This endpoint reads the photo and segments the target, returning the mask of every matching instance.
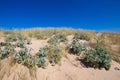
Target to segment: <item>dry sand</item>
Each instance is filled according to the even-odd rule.
[[[101,70],[92,68],[87,68],[82,66],[80,61],[76,60],[77,56],[68,54],[66,56],[68,57],[62,57],[61,64],[59,65],[52,66],[51,64],[47,64],[49,65],[45,68],[47,69],[37,68],[36,71],[36,80],[119,80],[120,76],[120,64],[116,63],[118,62],[112,61],[111,63],[111,67],[109,71],[107,71],[104,69]],[[25,67],[18,64],[17,66],[19,67],[15,68],[17,70],[14,70],[14,66],[11,70],[13,71],[9,77],[8,76],[4,76],[3,80],[18,80],[17,78],[18,75],[16,74],[21,72],[19,71],[23,71],[24,74],[22,75],[27,76],[29,77],[30,75],[28,72],[30,71]],[[44,46],[48,44],[47,41],[48,40],[37,40],[33,39],[32,42],[32,44],[27,46],[33,48],[32,52],[33,56],[35,52],[36,53],[39,49],[39,48]],[[69,36],[69,38],[72,38],[72,36]],[[31,80],[30,78],[27,79]],[[14,77],[15,75],[16,77]]]
[[[67,59],[66,57],[62,57],[61,64],[61,65],[52,66],[49,64],[46,69],[38,68],[37,71],[37,80],[119,80],[120,76],[120,64],[116,63],[118,62],[112,61],[111,64],[112,65],[109,71],[104,70],[106,69],[98,70],[100,69],[88,68],[84,67],[79,63],[81,63],[80,61],[76,61],[77,56],[73,55],[67,54]],[[47,45],[46,40],[40,40],[42,41],[36,40],[35,39],[32,43],[34,44],[30,46],[37,49],[36,50],[40,49],[39,48],[39,47],[43,47],[43,46]],[[72,36],[67,37],[69,38],[69,41],[71,37],[72,39]]]

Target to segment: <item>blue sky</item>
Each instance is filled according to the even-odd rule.
[[[112,31],[116,31],[120,32],[120,0],[0,0],[0,28],[5,29],[14,29],[40,27],[62,27],[77,28],[93,30],[102,31],[100,30]]]

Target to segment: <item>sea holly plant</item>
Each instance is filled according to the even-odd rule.
[[[61,33],[60,33],[55,36],[55,37],[59,39],[59,42],[65,42],[67,39],[65,34]]]
[[[90,67],[99,68],[106,68],[104,69],[109,70],[111,65],[110,66],[111,58],[111,57],[105,49],[99,46],[96,46],[95,49],[92,49],[86,52],[85,55],[85,60],[88,64],[89,62]]]
[[[0,42],[0,47],[5,46],[6,46],[6,43],[4,42]]]
[[[26,44],[30,45],[31,43],[32,45],[31,39],[27,39],[26,42]]]
[[[48,47],[46,46],[42,48],[40,48],[39,53],[38,51],[34,58],[35,60],[35,62],[39,68],[40,67],[45,68],[47,66],[46,61],[47,51]]]
[[[3,46],[9,46],[13,45],[9,42],[0,42],[0,46],[2,47]]]
[[[15,54],[14,60],[19,63],[28,64],[26,63],[25,63],[27,59],[31,56],[30,53],[31,49],[29,49],[25,47],[25,48],[22,49]]]
[[[9,54],[14,54],[16,52],[13,47],[9,46],[7,46],[3,48],[3,51],[1,48],[0,52],[1,50],[0,54],[1,52],[0,56],[2,56],[0,58],[3,59],[9,56]]]
[[[80,43],[79,44],[78,40],[74,39],[71,44],[70,47],[70,51],[69,49],[70,53],[72,53],[77,55],[81,55],[80,54],[82,50],[82,47]]]
[[[53,44],[59,43],[58,42],[58,38],[54,37],[50,38],[48,41],[48,43]]]
[[[24,48],[25,48],[25,41],[21,40],[18,42],[17,43],[17,47]]]

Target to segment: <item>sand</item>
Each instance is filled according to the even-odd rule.
[[[109,71],[107,71],[104,69],[98,70],[100,69],[88,68],[84,67],[80,61],[75,59],[80,57],[74,55],[68,54],[67,53],[66,57],[64,56],[62,57],[61,62],[59,65],[52,66],[49,62],[48,65],[46,68],[46,69],[41,68],[37,68],[36,71],[36,79],[33,80],[119,80],[120,76],[120,64],[116,63],[118,62],[112,61],[111,63],[111,67]],[[15,66],[15,70],[14,69],[14,67],[10,69],[13,70],[15,71],[12,72],[11,72],[10,76],[7,76],[5,75],[2,80],[18,80],[17,77],[18,76],[17,73],[20,73],[18,72],[23,71],[24,74],[22,75],[29,77],[26,79],[31,80],[33,79],[29,78],[30,74],[28,73],[29,71],[27,68],[22,65],[18,64],[17,67],[18,65],[17,69]],[[38,51],[40,47],[42,47],[46,45],[48,45],[47,40],[40,40],[32,39],[32,43],[31,45],[27,45],[27,47],[33,48],[32,52],[32,56],[33,55]],[[72,36],[67,37],[70,38],[72,38]],[[13,77],[16,76],[16,78]]]

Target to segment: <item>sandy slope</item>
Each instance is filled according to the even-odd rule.
[[[111,62],[112,65],[110,70],[109,71],[103,70],[105,69],[100,70],[96,69],[83,67],[80,63],[80,61],[76,61],[76,57],[78,56],[68,54],[66,59],[66,57],[64,57],[62,58],[61,63],[61,67],[60,65],[52,66],[49,64],[46,69],[38,68],[37,71],[37,80],[119,80],[120,76],[120,70],[116,70],[115,68],[116,68],[120,69],[120,65],[114,61]],[[40,41],[36,40],[36,42],[34,39],[32,47],[37,48],[39,49],[36,49],[36,50],[40,49],[37,47],[43,47],[41,46],[47,45],[46,40]],[[73,37],[71,36],[69,36],[69,41],[70,39],[71,38]]]
[[[82,67],[78,67],[73,64],[67,59],[63,57],[61,62],[61,66],[55,65],[57,66],[53,66],[49,65],[46,69],[41,69],[40,67],[37,71],[37,80],[119,80],[120,76],[120,70],[115,70],[115,66],[116,67],[120,68],[120,65],[117,63],[113,61],[112,62],[112,66],[110,70],[109,71],[103,70],[105,69],[100,70],[91,68],[87,68],[80,66]]]
[[[74,55],[67,54],[67,57],[62,57],[61,64],[62,65],[59,65],[51,66],[51,64],[47,64],[49,65],[45,68],[47,69],[37,68],[36,71],[36,80],[119,80],[120,76],[120,64],[119,64],[114,61],[111,62],[112,65],[109,71],[103,70],[105,69],[100,70],[91,68],[87,68],[82,66],[80,61],[75,59],[78,57]],[[18,63],[17,67],[13,66],[10,70],[11,71],[10,76],[6,76],[6,74],[3,78],[3,80],[20,80],[16,78],[20,77],[18,75],[18,73],[23,73],[23,76],[27,76],[27,79],[31,80],[31,78],[29,78],[30,74],[28,73],[29,71],[27,68],[19,64]],[[36,53],[39,49],[39,48],[44,46],[48,44],[47,41],[48,40],[37,40],[33,39],[32,41],[32,45],[29,45],[27,46],[33,48],[32,52],[33,56],[35,52]],[[68,37],[71,38],[71,36]]]

